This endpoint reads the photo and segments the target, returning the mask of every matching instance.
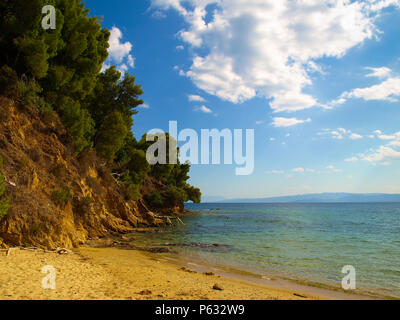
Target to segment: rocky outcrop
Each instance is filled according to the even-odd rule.
[[[86,152],[77,158],[68,144],[68,138],[59,121],[58,117],[52,114],[40,114],[37,109],[24,106],[16,106],[10,99],[0,98],[0,154],[4,160],[1,171],[5,178],[6,193],[12,197],[10,210],[6,217],[0,221],[0,246],[35,246],[49,248],[64,247],[69,248],[78,246],[89,239],[108,236],[114,233],[128,233],[138,227],[159,226],[165,222],[149,213],[145,206],[137,202],[127,200],[125,189],[113,178],[107,168],[96,156],[93,151]]]

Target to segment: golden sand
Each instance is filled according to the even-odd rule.
[[[317,298],[310,295],[297,293],[234,279],[194,272],[188,269],[184,270],[179,266],[167,260],[160,254],[149,254],[139,251],[112,249],[104,249],[82,248],[72,254],[62,255],[51,253],[32,252],[19,250],[13,252],[7,257],[4,252],[0,254],[0,299],[5,300],[24,299],[51,300],[56,299],[67,300],[71,299],[76,300],[88,299],[92,300],[103,299],[133,300],[140,299],[163,300],[237,300],[306,299],[313,299]],[[56,290],[46,290],[42,288],[42,279],[47,275],[42,273],[42,268],[47,265],[53,266],[56,271]],[[224,290],[215,290],[215,285]]]

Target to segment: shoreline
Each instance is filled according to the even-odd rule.
[[[275,281],[263,282],[258,282],[246,276],[222,272],[211,266],[202,265],[178,257],[175,261],[164,254],[151,253],[135,250],[128,250],[112,248],[93,248],[83,247],[67,255],[48,253],[21,251],[15,251],[10,256],[0,255],[0,284],[5,282],[6,286],[0,286],[0,300],[121,300],[302,300],[345,299],[336,292],[329,291],[329,297],[323,289],[309,291],[306,286],[299,286],[289,282],[286,286]],[[46,275],[40,272],[45,265],[53,265],[57,272],[56,283],[56,290],[43,290],[42,285],[42,279]],[[344,294],[349,299],[364,299],[368,297]]]
[[[276,276],[267,277],[260,274],[242,270],[226,265],[215,265],[205,262],[197,260],[192,257],[188,258],[183,255],[179,254],[176,256],[171,256],[167,258],[172,262],[180,266],[187,267],[201,273],[211,271],[220,276],[226,278],[239,280],[254,284],[257,284],[277,289],[287,290],[302,295],[309,295],[319,297],[320,299],[337,300],[377,300],[396,299],[389,296],[380,296],[372,293],[355,290],[357,291],[346,292],[345,290],[331,286],[318,283],[313,283]]]

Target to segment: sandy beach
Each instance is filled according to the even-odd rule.
[[[264,300],[321,299],[315,296],[292,291],[269,287],[258,284],[216,275],[208,275],[182,267],[166,259],[160,254],[152,254],[134,250],[82,248],[69,255],[61,255],[53,253],[31,252],[22,250],[14,251],[8,256],[2,252],[0,256],[0,300],[22,299],[27,300],[87,300],[109,299],[120,300],[234,300],[238,299],[249,300]],[[45,275],[41,271],[45,265],[52,265],[56,270],[56,290],[43,290],[42,285],[42,280]]]

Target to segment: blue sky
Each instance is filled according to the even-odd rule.
[[[260,197],[322,192],[373,192],[400,193],[400,103],[400,42],[397,37],[400,24],[400,0],[347,1],[343,0],[274,1],[168,0],[87,0],[86,5],[93,15],[104,16],[103,26],[112,30],[110,57],[105,65],[116,64],[120,70],[134,74],[143,87],[146,105],[134,119],[133,133],[138,138],[153,128],[168,129],[169,121],[177,120],[179,129],[191,128],[199,132],[203,129],[255,129],[255,169],[253,175],[236,177],[234,165],[192,165],[191,183],[200,187],[205,197]]]

